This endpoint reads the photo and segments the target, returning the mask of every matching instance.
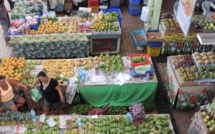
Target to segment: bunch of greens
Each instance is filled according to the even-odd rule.
[[[82,115],[87,115],[88,112],[93,109],[93,106],[88,104],[79,104],[71,106],[68,110],[69,114],[73,114],[74,113]]]
[[[107,115],[122,115],[127,113],[128,111],[128,107],[126,106],[111,106],[108,108]]]
[[[142,102],[142,104],[144,107],[145,112],[152,112],[154,110],[155,104],[154,106],[154,101],[146,101]]]

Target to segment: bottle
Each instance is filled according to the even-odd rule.
[[[130,113],[129,111],[126,115],[126,119],[130,120],[130,123],[133,124],[133,118],[131,114]]]
[[[82,78],[83,82],[86,82],[86,69],[82,70]]]
[[[81,118],[79,114],[77,121],[78,127],[78,132],[81,132],[82,131],[82,127]]]
[[[30,114],[31,112],[31,114],[34,125],[36,125],[36,115],[34,110],[32,108]]]

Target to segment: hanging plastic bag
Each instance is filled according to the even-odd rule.
[[[37,102],[42,98],[42,94],[41,93],[35,85],[34,89],[32,89],[31,94],[32,101],[33,99],[36,103]]]
[[[148,22],[148,14],[149,10],[148,7],[144,6],[143,8],[142,6],[142,10],[140,18],[141,20],[146,22],[147,20]]]
[[[77,89],[77,84],[75,84],[76,79],[75,81],[74,77],[72,80],[71,78],[69,85],[67,86],[66,93],[66,102],[70,104],[72,104],[72,102],[75,96]]]

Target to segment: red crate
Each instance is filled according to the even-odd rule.
[[[130,58],[132,66],[132,67],[136,66],[143,65],[151,64],[148,54],[130,54]],[[141,63],[133,63],[132,61],[132,57],[136,57],[134,56],[145,56],[147,60],[147,62]]]
[[[88,0],[88,7],[99,7],[99,0]]]

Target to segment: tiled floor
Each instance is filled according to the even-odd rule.
[[[153,58],[153,62],[156,69],[156,74],[158,77],[158,82],[159,80],[155,103],[157,104],[157,106],[153,113],[169,113],[173,122],[173,123],[177,125],[175,128],[176,133],[183,134],[185,134],[191,122],[191,119],[195,111],[180,111],[170,108],[170,106],[166,97],[164,85],[164,79],[166,67],[166,57],[160,56],[161,57]],[[146,51],[147,50],[143,50],[141,51],[137,50],[133,40],[131,36],[130,31],[143,28],[143,23],[140,19],[139,20],[140,16],[130,16],[130,15],[127,9],[127,6],[123,6],[121,7],[120,7],[122,14],[123,17],[122,22],[122,28],[121,43],[120,54],[124,56],[127,55],[134,53],[145,53]],[[0,48],[0,59],[3,57],[7,57],[14,56],[14,52],[12,52],[12,48],[6,46],[5,43],[1,43],[4,41],[2,35],[1,37],[2,31],[0,27],[0,41],[1,39]],[[163,0],[162,10],[164,11],[168,11],[172,12],[175,0]],[[38,111],[37,114],[39,114],[43,113],[43,111]],[[9,6],[6,0],[6,7],[10,7]]]

